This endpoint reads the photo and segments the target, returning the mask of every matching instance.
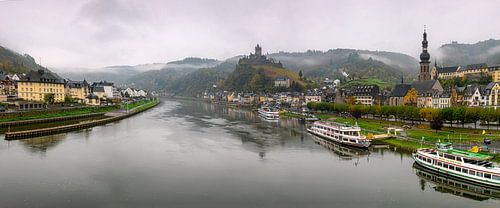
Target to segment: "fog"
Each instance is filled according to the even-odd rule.
[[[162,63],[194,56],[208,58],[224,59],[251,52],[255,44],[260,43],[265,53],[284,51],[328,50],[334,48],[349,48],[400,52],[416,57],[420,52],[420,45],[423,26],[427,25],[429,36],[431,56],[440,45],[454,41],[470,43],[492,38],[500,38],[500,29],[495,21],[500,18],[500,1],[386,1],[382,0],[352,1],[321,1],[307,0],[289,1],[285,0],[267,1],[263,0],[179,1],[150,0],[146,1],[120,0],[11,0],[0,2],[0,45],[7,47],[19,52],[31,54],[37,61],[41,59],[44,66],[62,68],[66,67],[97,68],[112,65],[133,65],[151,63]]]

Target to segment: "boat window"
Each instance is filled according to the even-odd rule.
[[[356,143],[356,140],[351,139],[350,142],[355,143]]]
[[[438,164],[437,162],[438,166],[442,166],[443,165],[442,162],[438,162]]]
[[[448,164],[443,164],[444,169],[445,168],[448,168]]]
[[[464,173],[468,173],[468,169],[463,168],[462,171]]]
[[[454,170],[455,168],[455,166],[451,165],[449,165],[449,169]]]
[[[491,179],[492,177],[492,175],[487,173],[485,173],[484,176],[484,178]]]
[[[478,162],[475,160],[464,158],[464,162],[467,163],[471,164],[475,164]]]
[[[471,175],[475,175],[476,172],[474,170],[470,170],[469,173]]]
[[[439,153],[440,158],[441,157],[444,157],[444,154],[443,153]]]
[[[500,175],[494,175],[492,176],[493,180],[496,180],[500,181]]]
[[[481,172],[477,172],[476,175],[480,177],[483,177],[483,173]]]
[[[456,161],[460,161],[461,163],[461,160],[462,162],[461,157],[456,157],[455,159]]]
[[[456,167],[456,169],[454,170],[461,172],[462,171],[460,167]]]
[[[447,154],[445,154],[444,157],[448,159],[455,160],[455,156]]]

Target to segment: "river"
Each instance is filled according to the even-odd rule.
[[[413,167],[413,162],[409,153],[385,147],[373,148],[368,152],[342,147],[327,148],[315,143],[303,125],[294,120],[283,119],[278,123],[270,123],[263,121],[253,112],[195,101],[163,100],[162,104],[146,112],[118,122],[85,130],[38,138],[13,141],[0,140],[0,207],[197,207],[423,207],[500,207],[500,192],[447,180]]]

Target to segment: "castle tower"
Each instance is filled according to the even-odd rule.
[[[255,48],[255,55],[258,57],[262,56],[262,49],[259,45],[258,43],[257,46]]]
[[[424,28],[423,38],[422,45],[422,52],[420,55],[420,72],[418,78],[418,80],[422,81],[423,80],[431,80],[431,75],[429,66],[430,64],[430,55],[428,52],[428,46],[427,35],[425,27]]]

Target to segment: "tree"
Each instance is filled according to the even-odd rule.
[[[430,128],[436,130],[436,133],[439,129],[440,131],[443,126],[442,118],[441,116],[442,114],[440,110],[438,109],[427,108],[423,108],[419,110],[419,115],[430,123]]]
[[[74,100],[71,96],[67,95],[65,95],[64,99],[64,103],[73,103],[74,101]]]
[[[417,102],[418,91],[414,88],[411,88],[403,98],[403,105],[408,106],[415,106]]]
[[[462,125],[462,128],[464,128],[464,123],[466,122],[466,118],[465,113],[466,115],[466,111],[465,107],[456,107],[454,108],[453,109],[453,118],[456,120],[460,121]]]
[[[476,130],[477,126],[477,121],[481,120],[480,119],[480,109],[476,108],[466,108],[465,114],[465,118],[466,122],[470,123],[474,123],[474,127]]]
[[[363,109],[363,106],[357,105],[353,105],[349,106],[349,112],[353,117],[357,119],[361,118],[361,117],[364,113],[362,107]]]
[[[353,105],[357,104],[357,101],[355,97],[353,96],[349,96],[347,100],[347,104],[352,105]]]
[[[492,109],[488,108],[484,109],[483,108],[480,112],[480,120],[481,120],[487,124],[489,130],[489,121],[490,123],[493,119],[494,115],[493,116],[494,112]]]
[[[441,112],[441,118],[444,120],[446,120],[450,122],[452,128],[453,126],[453,121],[455,120],[454,117],[455,113],[454,115],[454,108],[448,107],[450,108],[444,108]]]
[[[44,102],[49,104],[53,104],[55,101],[55,95],[51,93],[49,94],[45,94],[44,97]]]

